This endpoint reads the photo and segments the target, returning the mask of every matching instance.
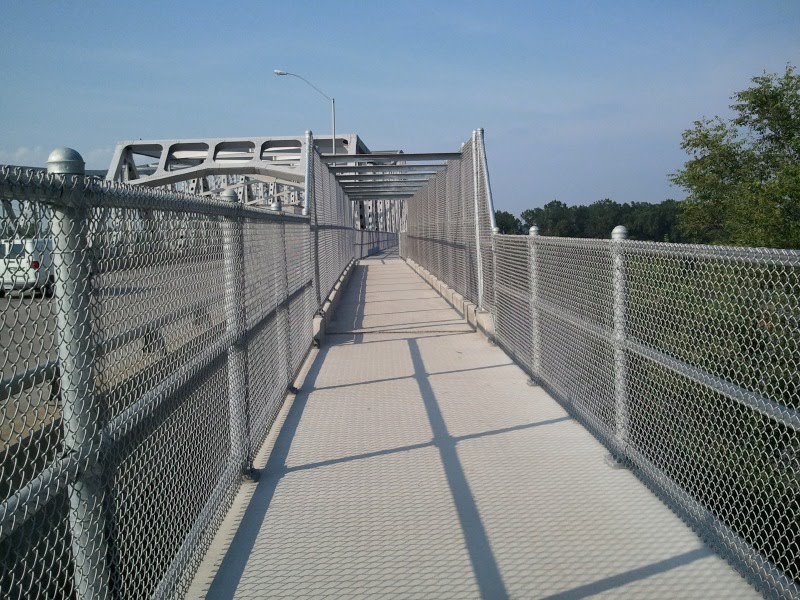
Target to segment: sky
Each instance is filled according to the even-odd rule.
[[[50,150],[61,145],[78,149],[91,169],[107,168],[119,140],[284,135],[330,132],[330,105],[301,80],[273,75],[276,67],[303,75],[337,102],[337,133],[358,133],[369,148],[414,151],[454,151],[478,128],[484,128],[495,208],[516,213],[558,199],[570,204],[585,204],[607,197],[623,203],[685,197],[668,179],[688,158],[680,146],[682,133],[698,118],[729,115],[730,96],[763,72],[781,72],[789,62],[800,67],[800,1],[611,1],[507,2],[438,1],[194,2],[38,2],[3,2],[0,15],[0,163],[43,166]]]

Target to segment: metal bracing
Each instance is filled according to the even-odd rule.
[[[396,173],[400,171],[408,173],[422,171],[427,175],[434,174],[439,171],[446,169],[446,164],[437,163],[427,164],[420,164],[408,163],[398,167],[398,165],[337,165],[329,167],[331,171],[337,174],[346,173],[384,173],[382,172]]]
[[[339,165],[355,161],[362,163],[369,163],[380,164],[395,161],[401,161],[405,162],[414,161],[443,161],[456,160],[460,158],[460,153],[413,153],[391,152],[385,152],[381,153],[358,154],[346,155],[339,155],[323,154],[323,160],[329,165]]]

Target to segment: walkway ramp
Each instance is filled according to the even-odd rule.
[[[757,598],[757,593],[628,471],[607,465],[604,448],[542,390],[527,386],[527,377],[503,352],[467,326],[458,314],[399,258],[380,254],[357,264],[326,341],[306,362],[300,394],[284,409],[282,426],[256,466],[264,469],[259,482],[245,484],[195,580],[189,595],[213,598],[386,597],[409,598],[581,598],[591,596],[621,598]]]

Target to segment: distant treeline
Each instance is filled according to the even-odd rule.
[[[628,230],[630,239],[676,242],[689,241],[681,232],[679,223],[681,202],[669,199],[659,203],[634,202],[621,204],[609,199],[603,199],[589,205],[569,206],[559,200],[554,200],[540,208],[529,209],[522,212],[519,218],[506,211],[495,211],[496,223],[501,233],[516,234],[526,234],[532,225],[538,225],[540,235],[567,237],[602,238],[608,239],[613,228],[618,225],[624,225]]]

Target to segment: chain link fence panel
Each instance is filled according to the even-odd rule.
[[[494,240],[495,282],[495,337],[501,346],[625,463],[760,590],[769,597],[796,598],[800,592],[800,406],[798,366],[800,335],[800,252],[639,242],[621,239],[595,240],[496,235]]]
[[[315,247],[317,252],[318,292],[318,299],[321,304],[329,295],[342,272],[354,258],[356,240],[354,227],[353,208],[349,198],[342,189],[333,173],[327,167],[316,148],[310,148],[311,167],[310,172],[313,181],[307,188],[313,191],[310,198],[309,206],[312,216],[312,227]]]
[[[398,233],[394,232],[377,231],[369,230],[359,230],[358,228],[355,232],[355,258],[364,258],[374,254],[381,253],[398,246]]]
[[[408,258],[423,266],[466,299],[486,309],[492,308],[494,292],[491,203],[485,159],[479,136],[475,136],[461,148],[461,159],[448,161],[445,169],[435,175],[428,184],[406,202],[402,217],[400,253],[403,258]]]
[[[51,176],[40,171],[1,167],[0,198],[3,204],[2,243],[2,387],[0,393],[0,588],[5,598],[134,597],[182,596],[210,540],[276,416],[287,390],[310,348],[312,318],[316,309],[313,235],[308,218],[243,205],[237,198],[218,199],[126,186],[78,176]],[[315,198],[325,208],[322,224],[338,223],[320,251],[327,283],[353,258],[353,234],[344,231],[352,210],[335,214],[347,201],[341,192]]]

